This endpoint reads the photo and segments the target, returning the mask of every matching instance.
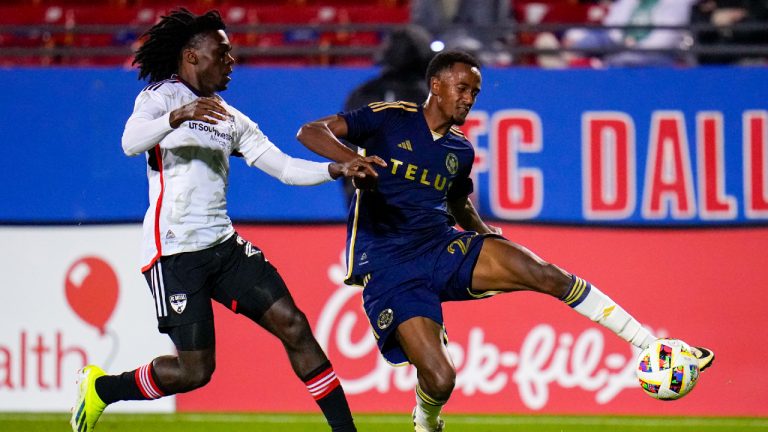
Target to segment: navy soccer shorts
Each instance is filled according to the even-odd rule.
[[[169,334],[179,350],[194,350],[212,347],[215,342],[214,336],[212,300],[221,304],[234,312],[243,314],[255,322],[278,300],[288,294],[287,287],[278,272],[264,256],[262,251],[235,233],[224,242],[204,250],[161,257],[144,275],[152,293],[160,332]]]
[[[455,231],[436,246],[426,250],[416,258],[394,266],[375,270],[364,276],[363,302],[365,311],[376,337],[379,349],[386,360],[393,365],[408,363],[407,358],[395,336],[395,330],[402,322],[415,317],[426,317],[443,326],[442,302],[451,301],[472,300],[487,297],[495,293],[476,293],[471,290],[472,274],[484,242],[489,237],[500,237],[496,235],[481,235],[477,233]]]

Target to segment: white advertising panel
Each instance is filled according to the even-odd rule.
[[[62,227],[0,227],[1,254],[0,272],[0,411],[68,411],[76,398],[75,371],[85,364],[97,364],[110,373],[129,371],[147,363],[157,356],[173,353],[173,345],[168,337],[158,332],[151,294],[140,270],[141,225],[126,225]],[[110,407],[109,411],[174,411],[176,398],[169,397],[157,401],[121,402]]]

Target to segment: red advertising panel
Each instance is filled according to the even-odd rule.
[[[764,312],[768,279],[764,250],[768,242],[768,228],[660,230],[606,229],[503,225],[505,235],[535,251],[540,256],[590,280],[660,336],[671,336],[712,348],[718,354],[714,367],[704,372],[693,393],[675,402],[659,402],[642,393],[633,373],[637,350],[553,298],[531,293],[514,293],[478,301],[445,304],[445,317],[450,339],[449,349],[458,371],[457,385],[446,412],[459,413],[579,413],[714,415],[768,415],[768,377],[762,373],[768,350]],[[411,367],[392,368],[380,358],[362,309],[359,290],[342,284],[344,231],[342,226],[239,227],[239,232],[264,250],[267,257],[279,269],[341,377],[354,412],[407,412],[413,407],[415,374]],[[265,331],[222,308],[217,308],[218,368],[210,385],[177,398],[178,411],[316,411],[314,403],[290,368],[281,345]]]

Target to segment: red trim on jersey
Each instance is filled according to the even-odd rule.
[[[149,264],[142,268],[142,272],[148,270],[162,255],[162,250],[160,234],[160,218],[162,203],[164,192],[164,182],[163,169],[162,156],[159,144],[154,147],[160,179],[160,190],[156,204],[154,226],[154,233],[156,250],[156,254],[152,259]]]
[[[157,261],[159,257],[160,256],[155,256],[147,265],[141,268],[141,272],[143,273],[147,271],[152,268]]]
[[[234,312],[236,312],[237,304],[237,300],[232,300],[231,306],[231,310]]]

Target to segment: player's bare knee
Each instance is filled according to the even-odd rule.
[[[193,390],[201,387],[205,385],[210,381],[215,369],[215,359],[206,357],[190,359],[181,363],[177,373],[171,378],[172,382],[164,382],[165,385],[176,392],[184,392]]]
[[[209,364],[207,363],[198,365],[185,371],[185,375],[183,379],[184,383],[183,386],[188,390],[193,390],[204,386],[210,382],[215,368],[215,364]]]
[[[455,370],[451,367],[432,367],[423,372],[418,372],[421,378],[420,383],[423,390],[430,396],[439,400],[447,400],[450,396],[455,386],[456,374]]]
[[[284,321],[279,336],[282,342],[287,345],[296,348],[300,348],[300,347],[313,339],[310,326],[305,314],[298,310]]]

